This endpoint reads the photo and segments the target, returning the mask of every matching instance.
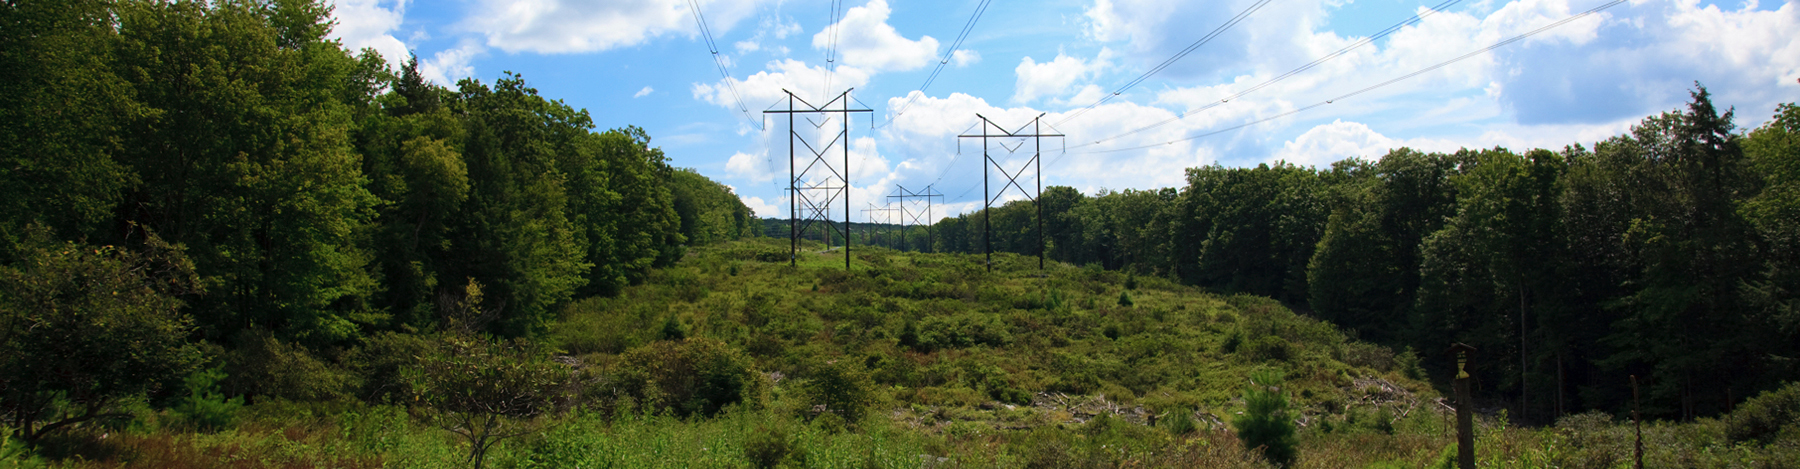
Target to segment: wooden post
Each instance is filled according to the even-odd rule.
[[[1458,463],[1459,469],[1476,469],[1473,428],[1473,404],[1469,382],[1470,377],[1466,369],[1469,358],[1476,348],[1460,343],[1454,343],[1448,351],[1457,358],[1457,373],[1453,381],[1453,385],[1456,396]]]
[[[1633,406],[1632,417],[1634,421],[1635,442],[1634,446],[1635,450],[1635,469],[1643,469],[1643,449],[1641,429],[1641,418],[1639,410],[1639,396],[1637,379],[1635,375],[1630,376],[1633,393]]]

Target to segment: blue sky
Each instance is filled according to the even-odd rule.
[[[1086,192],[1180,186],[1185,168],[1203,165],[1248,166],[1279,160],[1322,167],[1347,157],[1374,158],[1399,145],[1444,152],[1463,147],[1558,148],[1620,134],[1645,116],[1681,106],[1695,80],[1707,85],[1721,106],[1736,106],[1740,126],[1758,126],[1778,104],[1800,99],[1800,4],[1788,3],[1712,3],[1689,0],[1630,0],[1494,50],[1435,68],[1440,64],[1604,4],[1611,0],[1462,0],[1433,11],[1446,0],[1102,0],[992,1],[956,51],[951,45],[982,1],[842,0],[775,0],[336,0],[337,37],[352,48],[373,47],[398,63],[409,49],[418,54],[430,79],[448,85],[466,76],[490,83],[504,71],[519,73],[544,95],[589,110],[599,128],[642,126],[677,164],[732,186],[760,216],[786,217],[787,121],[759,112],[784,100],[783,87],[816,104],[853,86],[857,104],[874,110],[852,118],[849,133],[851,204],[856,222],[870,203],[883,205],[899,185],[916,190],[930,184],[949,198],[939,217],[981,207],[982,145],[954,138],[984,115],[1010,128],[1028,124],[1035,115],[1068,137],[1043,141],[1043,185],[1069,185]],[[1026,166],[1033,147],[998,139],[987,150],[1010,172]],[[1283,80],[1271,80],[1424,12],[1424,19]],[[722,78],[692,16],[697,3],[731,76]],[[1247,10],[1239,22],[1137,84],[1125,87]],[[795,132],[817,146],[834,136],[803,124]],[[1335,98],[1422,70],[1419,75],[1345,98]],[[941,62],[942,72],[922,94],[919,87]],[[731,88],[753,115],[743,116]],[[840,167],[843,147],[831,147]],[[1000,199],[1022,198],[1016,189]]]

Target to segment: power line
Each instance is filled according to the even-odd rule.
[[[829,25],[830,31],[828,35],[828,45],[826,57],[827,61],[824,85],[821,96],[829,96],[830,85],[835,71],[835,64],[838,33],[841,28],[842,17],[838,14],[841,10],[842,0],[831,0],[830,6],[831,10],[828,17],[830,21]]]
[[[1530,31],[1495,43],[1488,46],[1410,73],[1345,94],[1313,104],[1231,127],[1187,136],[1182,138],[1154,144],[1123,148],[1091,151],[1081,153],[1107,153],[1143,149],[1197,139],[1240,129],[1330,104],[1408,79],[1499,48],[1599,12],[1622,3],[1628,0],[1613,0],[1591,9]]]
[[[759,130],[763,130],[763,126],[749,115],[747,107],[743,102],[740,95],[736,89],[734,82],[713,37],[696,0],[688,0],[689,6],[716,66],[743,117]]]
[[[1250,15],[1268,4],[1274,0],[1259,0],[1226,22],[1217,27],[1212,31],[1187,47],[1123,86],[1093,103],[1059,120],[1057,124],[1065,123],[1104,103],[1126,91],[1183,58],[1220,35],[1225,31],[1242,21]]]
[[[959,150],[956,154],[953,154],[952,158],[944,167],[944,168],[933,182],[932,184],[939,182],[948,174],[949,170],[953,167],[955,162],[960,155],[960,139],[957,139]],[[973,128],[982,122],[978,120],[957,134],[964,133]]]
[[[981,0],[973,13],[957,37],[952,43],[929,76],[919,88],[919,94],[909,96],[909,98],[893,116],[897,117],[903,114],[929,87],[939,75],[944,68],[953,58],[955,52],[959,50],[961,45],[971,33],[975,25],[990,4],[992,0]],[[890,123],[894,120],[890,119]]]
[[[1377,33],[1273,78],[1229,96],[1209,103],[1199,108],[1187,111],[1174,117],[1120,134],[1077,145],[1071,148],[1087,147],[1120,138],[1171,123],[1224,104],[1288,78],[1316,67],[1326,62],[1346,54],[1352,50],[1384,38],[1421,21],[1426,17],[1453,6],[1463,0],[1446,0],[1446,1],[1410,18],[1395,24]]]

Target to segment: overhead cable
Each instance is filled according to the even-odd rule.
[[[909,99],[892,115],[896,118],[904,113],[931,85],[960,48],[962,44],[971,33],[975,25],[990,4],[992,0],[981,0],[962,30],[943,55],[928,77],[918,89],[919,94],[913,95],[909,92]],[[890,117],[889,124],[894,120]],[[886,126],[887,122],[881,125]]]
[[[1191,135],[1181,138],[1153,144],[1122,148],[1090,151],[1081,153],[1108,153],[1144,149],[1197,139],[1232,131],[1284,117],[1315,108],[1328,105],[1438,69],[1494,50],[1602,11],[1622,3],[1628,0],[1613,0],[1586,11],[1495,43],[1491,45],[1410,73],[1403,75],[1313,104],[1274,115],[1234,126]]]
[[[824,87],[821,96],[825,97],[830,96],[830,86],[835,70],[836,53],[838,33],[841,28],[842,17],[840,15],[842,0],[831,0],[828,28],[831,29],[828,33],[825,73]]]
[[[1121,94],[1190,54],[1197,49],[1215,39],[1250,15],[1274,0],[1259,0],[1190,45],[1143,74],[1093,103],[1064,117],[1055,124],[1065,123],[1104,103]]]
[[[1171,123],[1224,104],[1298,74],[1312,69],[1323,63],[1342,56],[1353,50],[1401,31],[1404,27],[1416,24],[1425,18],[1458,3],[1463,0],[1448,0],[1374,34],[1273,78],[1231,95],[1179,114],[1174,117],[1120,134],[1077,145],[1069,148],[1081,148],[1120,138]]]
[[[721,75],[727,89],[730,93],[742,116],[760,131],[763,130],[763,126],[757,120],[750,117],[747,107],[735,87],[734,81],[725,63],[725,58],[720,55],[719,49],[696,0],[688,0],[691,11],[716,66]]]

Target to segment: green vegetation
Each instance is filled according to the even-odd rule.
[[[642,128],[595,130],[589,113],[541,96],[516,74],[444,88],[424,82],[415,57],[402,64],[328,40],[330,8],[315,0],[26,0],[0,6],[0,215],[0,466],[107,467],[1410,467],[1441,465],[1450,452],[1449,411],[1426,380],[1449,367],[1434,351],[1453,339],[1482,347],[1477,376],[1484,407],[1477,443],[1484,467],[1619,467],[1628,455],[1623,375],[1645,376],[1650,416],[1645,433],[1650,467],[1778,467],[1800,459],[1795,380],[1796,167],[1800,109],[1786,104],[1773,122],[1741,135],[1699,88],[1689,109],[1655,117],[1592,150],[1427,154],[1405,149],[1320,170],[1285,165],[1190,169],[1187,187],[1086,195],[1062,186],[1045,190],[1049,265],[1011,252],[1036,254],[1030,211],[1017,204],[995,210],[995,265],[975,255],[985,234],[966,214],[905,239],[878,231],[852,251],[830,238],[804,242],[796,259],[785,240],[752,237],[781,223],[756,219],[727,187],[671,164]]]
[[[1271,462],[1284,467],[1292,464],[1296,456],[1295,424],[1289,410],[1288,398],[1282,391],[1283,378],[1280,372],[1272,370],[1258,370],[1250,374],[1250,384],[1246,387],[1243,398],[1246,409],[1231,423],[1246,447],[1255,449]]]
[[[1056,263],[1040,277],[1034,259],[999,253],[999,271],[988,274],[975,256],[862,249],[844,273],[841,250],[818,255],[812,243],[800,268],[755,259],[763,252],[786,247],[786,240],[761,239],[692,247],[685,259],[612,297],[590,297],[564,307],[541,348],[443,335],[384,335],[369,341],[370,356],[424,356],[391,372],[378,360],[344,372],[363,384],[361,396],[379,396],[383,381],[405,386],[392,396],[302,401],[265,398],[236,410],[236,419],[210,433],[193,433],[174,413],[141,403],[129,405],[130,421],[81,426],[48,441],[36,452],[68,466],[193,464],[255,455],[260,465],[456,467],[468,462],[479,445],[439,426],[465,403],[526,402],[498,428],[481,456],[489,467],[805,467],[950,465],[964,467],[1261,467],[1290,457],[1288,467],[1423,467],[1438,463],[1454,441],[1450,414],[1427,384],[1407,377],[1408,355],[1349,339],[1335,328],[1260,297],[1212,294],[1156,277],[1139,277],[1132,308],[1113,304],[1127,277],[1121,273]],[[1631,426],[1606,414],[1580,414],[1541,428],[1514,428],[1501,413],[1479,418],[1479,454],[1485,467],[1611,467],[1630,460]],[[1776,466],[1797,456],[1791,419],[1758,440],[1731,436],[1755,414],[1775,423],[1787,419],[1759,398],[1731,415],[1686,423],[1648,422],[1649,463],[1685,467]],[[901,344],[909,323],[918,331],[991,339],[941,340],[929,351]],[[670,317],[689,332],[682,340],[661,337]],[[1267,441],[1244,444],[1256,424],[1275,430]],[[482,373],[520,377],[462,382]],[[488,396],[521,391],[517,402]]]
[[[1733,110],[1716,108],[1707,89],[1696,85],[1687,107],[1644,119],[1629,132],[1586,147],[1516,152],[1502,148],[1428,153],[1400,147],[1376,159],[1349,159],[1321,169],[1277,163],[1250,168],[1202,167],[1188,169],[1186,187],[1082,194],[1069,187],[1047,187],[1041,200],[1049,259],[1181,281],[1216,293],[1262,295],[1353,332],[1353,336],[1398,350],[1436,351],[1458,341],[1482,350],[1475,378],[1520,421],[1543,425],[1587,409],[1619,414],[1628,411],[1630,375],[1644,381],[1644,412],[1652,417],[1686,419],[1721,414],[1748,396],[1800,379],[1800,296],[1800,191],[1800,106],[1781,104],[1767,123],[1743,133],[1735,126]],[[983,219],[991,216],[994,250],[1037,255],[1036,207],[1019,203],[949,218],[929,228],[930,239],[908,238],[912,250],[982,253]],[[1432,379],[1447,380],[1452,370],[1445,361],[1420,361]],[[1247,340],[1233,343],[1279,355],[1282,345]],[[1117,297],[1124,306],[1136,293]]]

